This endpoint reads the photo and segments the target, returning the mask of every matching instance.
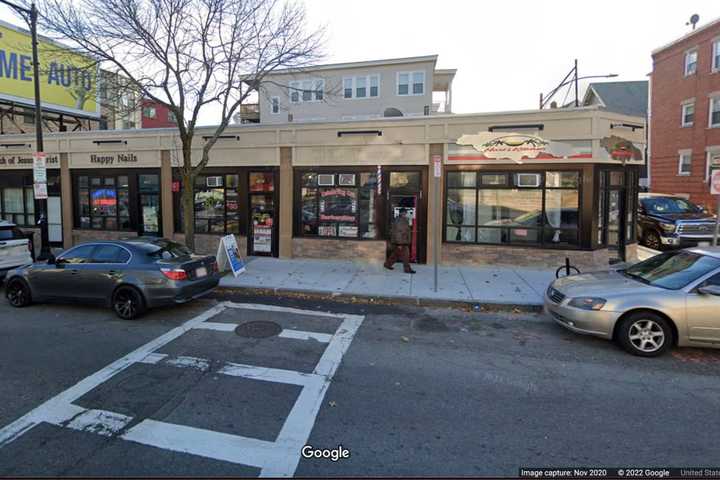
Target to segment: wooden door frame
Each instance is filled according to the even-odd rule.
[[[416,217],[418,227],[417,248],[417,264],[423,264],[427,263],[427,240],[428,218],[427,214],[428,200],[428,167],[423,165],[415,166],[382,166],[382,175],[383,195],[385,202],[385,238],[389,243],[390,239],[390,230],[389,226],[392,220],[390,177],[391,172],[419,172],[421,176],[420,181],[420,188],[418,202],[418,211]]]

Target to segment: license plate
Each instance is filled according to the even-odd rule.
[[[201,267],[197,269],[196,270],[196,277],[206,277],[207,275],[207,270],[205,267]]]

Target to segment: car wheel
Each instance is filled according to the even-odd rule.
[[[132,320],[137,318],[145,312],[145,303],[143,298],[139,291],[132,287],[120,287],[114,292],[112,300],[112,307],[118,317],[127,320]]]
[[[660,251],[662,247],[662,243],[660,237],[658,233],[654,231],[648,231],[644,237],[644,242],[645,246],[651,249]]]
[[[635,355],[647,357],[653,357],[661,355],[671,348],[674,342],[674,336],[673,331],[668,321],[659,315],[651,312],[637,312],[625,318],[619,328],[617,340],[624,349],[628,352]]]
[[[9,281],[6,287],[6,297],[8,301],[13,307],[20,308],[30,305],[31,301],[31,291],[27,284],[24,281],[17,279]]]

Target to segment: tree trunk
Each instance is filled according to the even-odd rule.
[[[183,171],[182,178],[182,194],[183,216],[182,223],[185,236],[185,245],[193,251],[195,251],[194,232],[194,184],[195,176],[188,172]]]

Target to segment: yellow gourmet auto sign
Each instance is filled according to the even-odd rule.
[[[41,101],[44,108],[75,114],[96,117],[100,115],[97,99],[97,69],[92,60],[87,57],[74,52],[69,48],[45,39],[39,39]],[[34,91],[31,38],[30,34],[6,23],[0,21],[0,99],[28,105],[34,105]]]

